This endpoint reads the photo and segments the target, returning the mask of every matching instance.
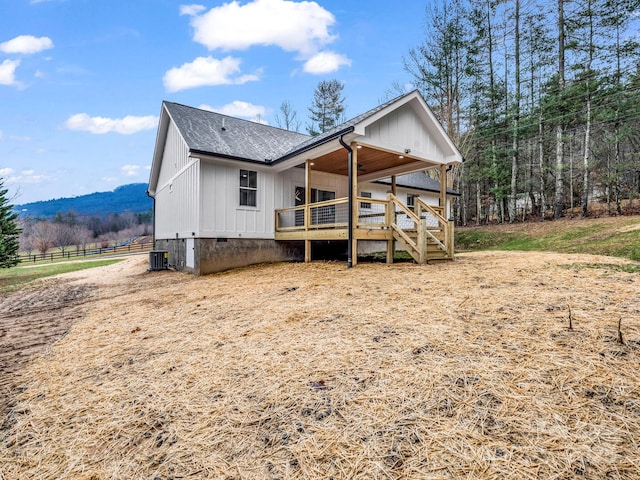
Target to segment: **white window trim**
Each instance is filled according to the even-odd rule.
[[[238,172],[238,189],[237,204],[239,210],[259,210],[259,204],[258,187],[259,183],[258,178],[258,171],[245,169],[240,168]],[[245,187],[240,184],[240,179],[243,171],[250,173],[255,173],[256,177],[256,187]],[[241,193],[243,190],[248,191],[255,191],[255,205],[245,205],[241,204]]]

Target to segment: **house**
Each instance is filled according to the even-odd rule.
[[[165,101],[162,106],[147,194],[154,199],[155,249],[169,251],[169,265],[176,269],[203,274],[261,262],[296,260],[310,261],[317,251],[329,245],[337,245],[346,252],[349,266],[356,266],[358,254],[376,248],[386,252],[388,262],[392,262],[395,248],[405,248],[419,264],[435,258],[453,259],[453,223],[449,221],[452,191],[447,189],[446,177],[449,166],[462,161],[462,157],[418,92],[414,91],[381,105],[321,135],[314,137]],[[424,171],[436,170],[439,181],[429,178]]]

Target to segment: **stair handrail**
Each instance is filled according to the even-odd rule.
[[[419,197],[415,197],[413,202],[417,202],[420,206],[421,210],[425,210],[432,214],[438,221],[444,225],[448,224],[448,220],[434,209],[433,207],[425,202]]]
[[[441,226],[440,227],[444,234],[444,242],[442,242],[438,239],[427,229],[427,233],[431,238],[435,240],[439,248],[445,252],[451,257],[452,255],[450,241],[451,240],[450,235],[449,221],[437,212],[434,208],[423,201],[419,196],[413,199],[418,204],[420,211],[424,210],[433,215]]]
[[[398,207],[412,220],[416,223],[416,226],[419,225],[420,219],[418,216],[405,205],[392,193],[388,193],[388,198],[393,204],[393,205]],[[395,224],[395,218],[393,223]]]
[[[414,212],[407,207],[393,194],[389,192],[387,195],[392,210],[392,214],[390,220],[389,227],[405,242],[408,247],[414,251],[417,258],[413,257],[418,261],[422,256],[419,246],[420,242],[416,243],[397,225],[396,221],[397,207],[411,219],[415,223],[417,232],[420,232],[420,220]]]

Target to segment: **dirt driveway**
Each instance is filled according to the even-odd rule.
[[[75,322],[83,318],[93,302],[110,295],[117,295],[123,288],[130,289],[126,285],[129,280],[144,271],[142,256],[132,256],[108,269],[91,269],[33,282],[21,290],[0,295],[0,417],[4,420],[13,403],[14,394],[20,390],[20,382],[19,369],[33,356],[42,352],[66,334]]]

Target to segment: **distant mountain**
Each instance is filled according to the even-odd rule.
[[[59,213],[73,212],[78,215],[101,216],[118,213],[128,212],[139,213],[146,212],[153,208],[153,200],[146,195],[147,183],[135,183],[121,186],[110,192],[99,192],[71,198],[63,198],[17,205],[13,208],[23,217],[40,218],[47,218],[52,217]]]

